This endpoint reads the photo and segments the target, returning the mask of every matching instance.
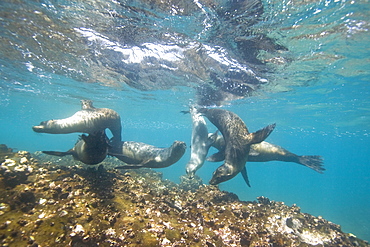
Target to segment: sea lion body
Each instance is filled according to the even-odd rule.
[[[186,171],[189,177],[193,177],[196,171],[203,165],[209,150],[209,149],[217,137],[217,133],[208,135],[208,131],[205,119],[198,111],[195,107],[191,107],[190,112],[192,119],[192,129],[191,146],[191,150],[190,159],[186,166]]]
[[[81,135],[80,139],[73,148],[66,152],[50,151],[43,151],[43,153],[51,155],[59,156],[72,155],[74,159],[82,162],[89,165],[94,165],[99,163],[103,161],[107,155],[109,146],[108,142],[108,138],[104,130],[92,134],[86,135]]]
[[[250,151],[248,157],[248,162],[263,162],[274,161],[293,162],[307,167],[312,169],[317,172],[322,173],[326,169],[322,167],[323,165],[323,161],[321,156],[315,155],[302,155],[304,156],[297,155],[281,147],[282,146],[275,145],[265,141],[255,144],[251,144]],[[213,146],[220,151],[214,154],[207,158],[208,161],[215,162],[224,160],[224,156],[225,144],[224,138],[220,135],[218,135],[215,141],[212,145]],[[214,134],[209,133],[209,137]]]
[[[141,142],[125,141],[114,146],[109,150],[109,154],[116,157],[123,162],[127,163],[127,165],[117,167],[115,168],[122,169],[133,169],[145,167],[152,168],[162,168],[167,167],[175,163],[184,155],[186,148],[186,143],[179,141],[175,141],[170,147],[166,148],[160,148],[147,144]]]
[[[78,132],[91,134],[99,131],[104,130],[107,128],[111,131],[113,136],[112,140],[117,141],[121,141],[121,132],[122,130],[120,117],[118,113],[111,109],[105,108],[96,108],[92,106],[92,101],[88,100],[81,100],[82,109],[70,117],[64,119],[50,120],[41,122],[40,125],[33,127],[33,131],[41,133],[60,134],[74,133]]]
[[[213,185],[229,180],[234,177],[240,172],[241,172],[247,184],[249,185],[248,178],[246,172],[245,165],[247,161],[251,145],[263,141],[272,132],[275,127],[275,123],[266,127],[254,133],[250,133],[242,119],[234,113],[223,109],[211,109],[203,108],[198,111],[203,113],[221,132],[225,141],[225,161],[213,174],[212,178],[209,183]]]

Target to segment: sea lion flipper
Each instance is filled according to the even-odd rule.
[[[151,165],[151,162],[153,162],[153,159],[151,158],[149,158],[142,161],[142,162],[136,165],[136,166],[140,167],[144,167],[153,168]]]
[[[298,163],[314,170],[319,173],[322,173],[327,169],[323,168],[323,160],[321,156],[313,155],[314,156],[308,155],[310,156],[299,156],[298,159]]]
[[[270,134],[274,129],[276,125],[275,123],[270,125],[269,125],[264,128],[257,131],[253,133],[248,134],[251,135],[251,140],[250,144],[254,144],[259,143],[265,140]]]
[[[81,135],[80,136],[80,140],[81,138],[84,142],[88,143],[89,142],[91,138],[88,138],[90,137],[84,134],[83,134]]]
[[[243,177],[244,180],[249,187],[251,187],[248,177],[246,167],[245,165],[244,167],[241,171],[241,173]]]
[[[108,152],[108,155],[115,157],[127,164],[132,165],[136,165],[137,163],[136,161],[136,164],[134,159],[124,155],[110,152]]]
[[[42,151],[42,153],[50,155],[58,156],[62,157],[63,156],[69,155],[73,155],[73,153],[69,151],[65,152],[53,151]]]
[[[249,152],[249,156],[258,156],[261,154],[255,150],[252,148],[251,148]]]
[[[211,144],[214,144],[217,139],[218,135],[218,131],[217,129],[214,133],[209,135],[207,140],[207,144],[209,147],[213,145]]]
[[[215,153],[212,155],[206,158],[206,160],[212,162],[216,162],[223,161],[225,158],[225,154],[224,150],[222,151],[218,151],[220,152]]]

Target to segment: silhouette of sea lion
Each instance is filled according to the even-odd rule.
[[[37,126],[32,127],[35,132],[43,133],[58,134],[62,134],[78,132],[91,134],[108,128],[113,134],[112,141],[117,142],[121,142],[121,120],[119,114],[115,111],[111,109],[105,108],[94,108],[91,100],[81,100],[81,106],[82,110],[78,111],[70,117],[63,119],[43,121]]]
[[[245,166],[248,159],[250,148],[252,144],[259,143],[268,137],[275,127],[275,123],[253,133],[250,133],[242,119],[236,113],[221,109],[212,109],[202,108],[198,111],[205,115],[221,132],[225,140],[225,161],[213,174],[213,176],[209,183],[215,185],[231,179],[241,172],[246,183],[249,187],[250,185]]]
[[[186,148],[186,143],[179,141],[175,141],[170,147],[166,148],[160,148],[147,144],[141,142],[125,141],[115,145],[109,150],[109,154],[116,157],[123,162],[127,163],[127,165],[119,166],[114,168],[121,169],[135,169],[144,167],[153,168],[162,168],[167,167],[175,163],[184,155]]]
[[[108,142],[108,138],[105,133],[105,130],[91,134],[87,135],[83,134],[81,135],[79,140],[74,147],[66,152],[50,151],[42,151],[43,153],[51,155],[60,156],[72,155],[74,159],[82,162],[89,165],[94,165],[99,163],[103,161],[107,155],[109,146]]]
[[[323,173],[324,170],[322,157],[317,155],[306,155],[300,156],[293,153],[285,149],[280,146],[269,143],[265,141],[260,142],[262,143],[252,144],[250,150],[248,157],[248,162],[260,162],[275,161],[294,162],[301,165],[308,167],[319,173]],[[224,138],[220,135],[218,135],[215,142],[211,145],[220,151],[212,155],[207,158],[207,161],[216,162],[224,160],[225,154],[224,155],[225,147],[225,143]],[[209,133],[209,137],[210,136],[215,134]]]
[[[192,127],[191,148],[191,152],[190,159],[186,165],[186,171],[189,177],[193,177],[196,171],[203,165],[209,150],[211,146],[216,139],[217,133],[212,134],[208,135],[208,131],[204,117],[201,115],[195,107],[191,106],[190,108],[190,112],[192,119]]]

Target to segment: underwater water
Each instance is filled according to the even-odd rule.
[[[79,133],[59,135],[35,133],[31,127],[45,120],[69,117],[80,109],[80,99],[92,99],[95,107],[113,109],[121,115],[123,129],[122,140],[143,142],[160,147],[169,147],[175,139],[186,142],[188,147],[186,153],[176,164],[160,170],[167,179],[178,182],[180,176],[185,174],[185,166],[190,157],[190,144],[192,125],[190,116],[179,113],[193,104],[202,103],[211,107],[217,106],[235,112],[244,120],[251,133],[273,122],[278,124],[267,140],[300,155],[321,155],[326,169],[322,175],[298,164],[281,162],[247,163],[251,189],[247,186],[240,175],[219,185],[220,189],[236,193],[241,200],[252,200],[261,195],[288,205],[297,204],[303,212],[322,217],[342,226],[343,231],[352,233],[360,238],[370,241],[370,129],[369,43],[370,9],[369,1],[273,1],[200,1],[115,1],[15,1],[7,0],[0,3],[1,38],[0,47],[0,97],[1,115],[0,142],[16,150],[36,151],[47,150],[65,151],[73,147],[78,137]],[[206,162],[197,173],[207,184],[219,163]],[[208,121],[209,132],[217,129]],[[217,151],[211,148],[210,154]]]

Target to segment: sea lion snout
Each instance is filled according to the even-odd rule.
[[[191,163],[191,164],[188,163],[186,168],[186,172],[189,178],[193,178],[195,174],[195,168],[193,168],[197,165]]]
[[[50,129],[50,126],[56,121],[52,119],[53,120],[43,121],[39,124],[40,125],[34,126],[32,127],[33,131],[41,133],[44,133]]]
[[[209,180],[209,184],[213,185],[217,185],[218,184],[226,181],[229,180],[236,175],[230,168],[228,164],[223,164],[223,165],[217,168],[214,172],[210,181]]]
[[[32,127],[33,131],[37,132],[41,133],[39,132],[44,132],[45,127],[46,125],[46,121],[44,121],[39,124],[41,125],[34,126]]]
[[[38,132],[42,132],[42,131],[44,128],[44,126],[34,126],[32,127],[33,131]]]

